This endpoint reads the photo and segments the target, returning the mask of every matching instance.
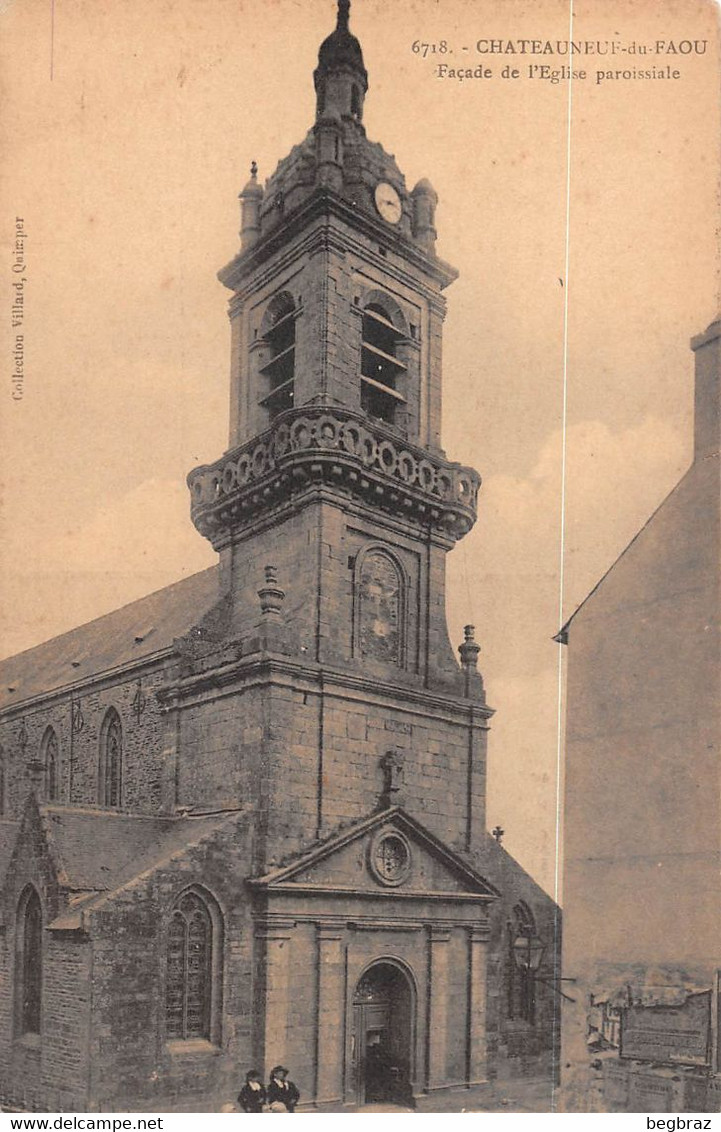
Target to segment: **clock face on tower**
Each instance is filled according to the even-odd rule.
[[[376,187],[374,195],[375,203],[378,211],[382,218],[389,223],[394,224],[398,223],[401,218],[402,212],[401,200],[397,191],[393,186],[385,182],[381,182]]]

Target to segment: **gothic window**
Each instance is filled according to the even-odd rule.
[[[388,311],[380,303],[372,302],[363,309],[361,363],[361,407],[370,415],[393,424],[398,407],[405,405],[405,398],[399,387],[406,368],[397,355],[398,342],[405,336],[395,325]]]
[[[530,961],[531,945],[536,939],[536,930],[534,917],[529,907],[522,901],[513,908],[513,918],[508,923],[507,992],[507,1013],[509,1020],[521,1021],[531,1025],[535,1024],[536,990],[536,977]],[[524,956],[523,943],[528,939],[528,957]]]
[[[44,767],[45,791],[45,798],[49,801],[55,801],[58,796],[59,770],[59,747],[56,733],[52,727],[48,727],[43,738],[41,749],[41,761]]]
[[[18,905],[17,926],[16,985],[18,997],[18,1026],[20,1034],[40,1035],[40,1027],[42,984],[42,911],[38,893],[31,885],[22,894]]]
[[[122,727],[117,711],[112,707],[106,714],[101,735],[99,798],[101,804],[110,808],[120,808],[122,803],[123,746]]]
[[[404,579],[400,566],[390,554],[381,548],[372,548],[360,557],[357,570],[356,587],[357,616],[356,627],[356,651],[359,655],[398,665],[403,664],[405,606]]]
[[[269,358],[260,368],[260,374],[264,384],[265,394],[261,399],[261,405],[267,408],[270,420],[285,410],[293,407],[294,398],[295,346],[295,322],[298,312],[292,296],[287,292],[282,292],[273,299],[266,313],[262,330],[263,341],[269,349]]]
[[[219,949],[210,908],[197,892],[189,891],[182,896],[173,910],[168,929],[166,973],[166,1035],[169,1040],[211,1039],[211,1018],[213,1007],[213,983],[218,980],[218,972],[214,970],[214,950]]]

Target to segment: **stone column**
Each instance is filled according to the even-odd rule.
[[[344,969],[343,939],[345,924],[341,921],[327,921],[317,925],[317,1035],[316,1058],[316,1100],[318,1104],[337,1103],[342,1101],[343,1091],[342,1073],[345,1036]]]
[[[272,1066],[282,1062],[287,1056],[287,1031],[289,1000],[289,968],[292,932],[295,925],[294,921],[280,916],[269,915],[258,925],[257,936],[264,943],[265,992],[260,1030],[262,1048],[261,1052],[267,1073]]]
[[[468,1063],[469,1085],[485,1082],[487,1075],[487,1018],[486,999],[487,977],[487,956],[489,932],[486,918],[469,929],[469,1006],[468,1029]]]
[[[431,1089],[443,1086],[446,1082],[448,1005],[449,998],[448,975],[450,928],[440,924],[429,927],[428,943],[429,948],[428,1029],[428,1060],[427,1083]]]

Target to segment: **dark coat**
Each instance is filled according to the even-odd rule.
[[[246,1083],[241,1090],[237,1099],[240,1106],[245,1113],[261,1113],[267,1101],[267,1096],[265,1087],[261,1085],[258,1090],[252,1089],[249,1083]]]
[[[276,1078],[272,1078],[267,1088],[267,1100],[269,1105],[279,1101],[285,1104],[289,1112],[293,1113],[300,1098],[299,1090],[292,1081],[279,1082]]]

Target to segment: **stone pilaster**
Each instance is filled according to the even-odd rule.
[[[317,967],[318,973],[317,996],[317,1055],[316,1100],[318,1104],[338,1103],[342,1100],[343,1088],[342,1077],[345,1024],[344,991],[344,958],[343,945],[344,923],[340,921],[317,924]]]
[[[441,1087],[446,1083],[447,1050],[448,1042],[448,1005],[449,999],[448,984],[449,945],[451,936],[450,927],[440,924],[429,928],[428,942],[429,998],[428,1021],[428,1051],[427,1084],[430,1089]]]
[[[283,1061],[286,1056],[289,997],[289,979],[292,938],[295,921],[281,916],[268,915],[256,926],[256,937],[264,950],[264,1004],[258,1016],[262,1023],[258,1037],[259,1052],[267,1073],[272,1066]]]
[[[470,1085],[485,1082],[487,1074],[487,960],[489,931],[487,922],[483,921],[469,929],[469,1005],[468,1028],[468,1076]]]

